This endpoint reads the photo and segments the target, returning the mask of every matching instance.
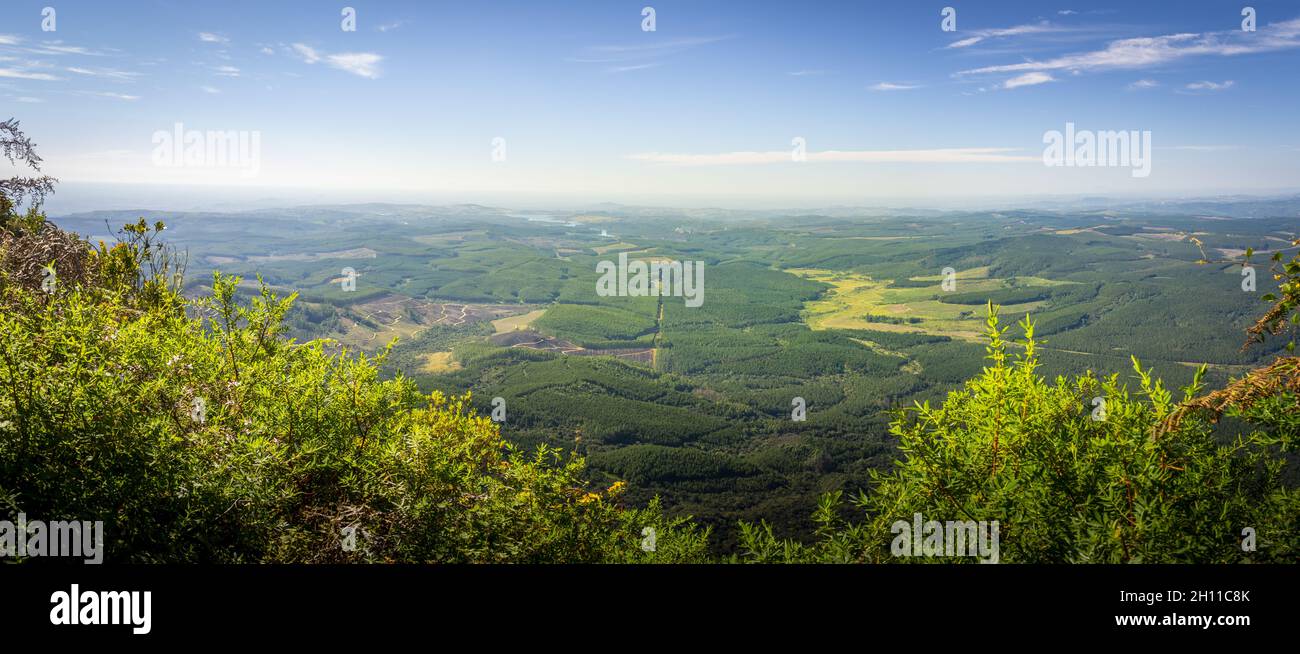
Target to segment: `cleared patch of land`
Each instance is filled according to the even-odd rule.
[[[496,333],[499,334],[528,328],[531,324],[545,313],[546,309],[539,309],[524,314],[497,319],[492,321]]]
[[[625,242],[619,242],[608,245],[592,247],[591,249],[597,254],[602,255],[611,252],[627,250],[634,250],[640,248],[637,245]]]
[[[522,312],[530,307],[515,305],[440,303],[420,298],[412,298],[393,294],[341,308],[339,322],[344,331],[337,339],[348,345],[366,348],[384,344],[393,338],[410,339],[429,326],[438,325],[460,326],[486,320],[495,320]]]
[[[451,352],[438,352],[425,354],[425,363],[420,369],[425,372],[436,374],[444,373],[454,371],[462,368],[461,364],[453,359]]]
[[[1132,235],[1133,238],[1141,238],[1170,241],[1182,241],[1188,236],[1181,232],[1160,232],[1152,231],[1150,232],[1140,232]]]
[[[983,338],[982,310],[978,305],[945,303],[940,300],[946,292],[942,287],[943,275],[912,277],[911,282],[934,282],[927,286],[912,288],[889,288],[891,280],[878,281],[864,274],[820,269],[789,269],[789,273],[829,284],[833,287],[820,298],[806,303],[803,312],[805,322],[814,330],[831,329],[865,329],[894,332],[935,334],[976,341]],[[988,277],[988,267],[980,267],[957,272],[955,293],[989,292],[1002,291],[1008,288],[1004,280]],[[1016,278],[1016,285],[1023,287],[1052,286],[1063,282],[1031,277]],[[1032,311],[1046,304],[1042,301],[1003,305],[1008,312]]]

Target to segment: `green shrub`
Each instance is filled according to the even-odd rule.
[[[26,513],[31,518],[104,521],[106,560],[122,562],[528,562],[690,561],[702,559],[707,532],[663,516],[656,502],[641,511],[619,506],[622,485],[590,493],[582,479],[583,461],[544,447],[526,458],[501,439],[497,424],[470,411],[468,396],[423,395],[408,378],[380,379],[379,368],[387,351],[374,358],[328,353],[321,341],[298,343],[283,337],[283,319],[295,298],[275,298],[266,287],[246,302],[235,291],[241,279],[213,273],[212,296],[192,301],[181,298],[167,282],[147,275],[161,255],[142,222],[123,244],[95,249],[79,242],[84,271],[79,282],[61,282],[52,293],[15,281],[11,270],[0,269],[0,505],[4,514]],[[656,552],[641,550],[642,529],[656,529]],[[355,529],[355,550],[342,547],[348,528]]]
[[[924,403],[898,413],[891,426],[903,456],[891,471],[874,474],[874,487],[855,501],[868,515],[864,522],[846,522],[840,518],[840,492],[825,496],[816,514],[818,540],[810,545],[776,539],[768,525],[742,525],[740,560],[818,562],[959,561],[951,558],[898,558],[891,555],[895,521],[911,522],[918,512],[924,520],[1000,522],[1000,561],[1013,563],[1295,561],[1300,551],[1300,494],[1281,483],[1282,462],[1272,448],[1291,445],[1267,423],[1229,442],[1220,442],[1208,422],[1187,414],[1174,421],[1178,409],[1169,392],[1133,359],[1140,386],[1132,392],[1114,376],[1100,380],[1089,374],[1050,382],[1039,375],[1033,324],[1025,319],[1021,354],[1011,360],[995,308],[990,305],[988,357],[992,364],[937,408]],[[1296,416],[1296,396],[1273,397],[1272,411]],[[1258,551],[1243,552],[1243,529],[1256,530]],[[1199,376],[1183,397],[1189,405],[1200,390]],[[1104,398],[1104,414],[1094,414],[1096,397]]]

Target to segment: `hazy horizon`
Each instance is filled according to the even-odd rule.
[[[1157,197],[1274,192],[1300,179],[1299,146],[1280,108],[1295,106],[1300,93],[1287,79],[1300,41],[1300,9],[1282,2],[1256,2],[1250,26],[1235,7],[1207,1],[1167,8],[1087,2],[1059,6],[988,3],[960,8],[949,23],[938,4],[890,6],[831,2],[811,13],[783,3],[654,3],[652,23],[640,3],[577,2],[556,7],[515,2],[487,15],[467,7],[355,2],[348,9],[250,3],[176,7],[69,2],[45,20],[42,2],[7,2],[0,34],[0,97],[40,148],[45,173],[61,179],[65,198],[75,184],[195,185],[246,198],[325,196],[389,200],[406,197],[551,206],[585,201],[745,208],[955,203],[970,199],[1100,195]],[[1101,144],[1107,134],[1131,137],[1132,163],[1073,165],[1076,130]],[[1053,133],[1071,138],[1067,157],[1047,166]]]
[[[584,197],[561,195],[484,193],[436,194],[404,189],[336,191],[323,192],[316,189],[205,186],[61,183],[56,193],[48,198],[44,206],[51,217],[98,211],[141,210],[191,212],[244,211],[319,205],[403,204],[429,206],[478,205],[524,211],[570,211],[612,206],[685,210],[768,211],[797,211],[839,209],[887,210],[908,209],[938,211],[1015,209],[1020,208],[1084,208],[1106,199],[1120,203],[1218,201],[1229,199],[1264,200],[1300,196],[1300,187],[1253,193],[1208,190],[1193,194],[1025,194],[1018,196],[991,195],[949,198],[914,197],[807,200],[776,200],[765,198],[665,197],[615,198]]]

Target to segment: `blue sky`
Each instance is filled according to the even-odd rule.
[[[520,194],[569,200],[671,204],[828,205],[910,199],[1083,194],[1191,195],[1294,190],[1300,177],[1300,139],[1294,131],[1300,62],[1300,4],[1255,1],[1257,31],[1242,31],[1242,2],[1113,3],[1058,2],[617,2],[80,2],[7,0],[0,12],[0,115],[18,117],[46,160],[46,171],[66,181],[348,190],[376,199],[413,192],[488,203]],[[1069,122],[1084,130],[1149,130],[1154,148],[1150,176],[1135,178],[1128,169],[1047,167],[1042,162],[1044,134]],[[155,132],[172,130],[177,122],[186,129],[256,132],[261,140],[256,174],[208,165],[160,167],[152,158]],[[356,32],[341,30],[343,6],[356,8]],[[956,31],[941,30],[943,7],[956,8]],[[42,8],[55,8],[56,31],[42,31]],[[655,31],[643,31],[642,7],[655,9]],[[806,161],[790,157],[795,138],[806,143]],[[504,161],[492,160],[495,138],[505,139]]]

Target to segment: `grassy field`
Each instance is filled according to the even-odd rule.
[[[453,359],[453,353],[449,351],[445,352],[436,352],[425,355],[425,364],[420,368],[425,372],[432,374],[439,374],[456,371],[462,368],[461,364]]]
[[[623,242],[618,242],[609,245],[592,247],[591,249],[598,255],[602,255],[613,252],[635,250],[640,246],[631,243]]]
[[[531,324],[545,313],[547,309],[539,309],[524,314],[493,320],[492,323],[496,334],[504,333],[528,328]]]
[[[837,329],[866,329],[904,333],[924,333],[978,341],[982,336],[982,311],[976,306],[943,302],[942,275],[912,277],[912,282],[934,282],[929,286],[910,288],[889,288],[891,280],[877,281],[866,275],[851,272],[805,268],[786,271],[804,278],[829,284],[833,287],[823,297],[806,303],[803,316],[806,323],[814,330]],[[988,277],[989,267],[978,267],[956,272],[956,288],[950,292],[973,293],[1001,291],[1008,288],[1009,280]],[[1035,277],[1017,277],[1014,284],[1028,288],[1054,286],[1062,283]],[[1005,305],[1008,313],[1031,311],[1044,306],[1046,302],[1034,301]]]

